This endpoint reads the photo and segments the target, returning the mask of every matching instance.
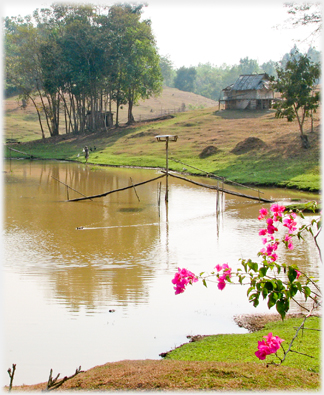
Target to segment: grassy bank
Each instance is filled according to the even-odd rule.
[[[302,318],[291,318],[284,321],[271,322],[265,325],[264,329],[253,333],[209,336],[201,338],[197,341],[191,342],[180,347],[168,353],[165,358],[175,360],[181,360],[229,362],[252,362],[264,364],[265,362],[257,359],[254,353],[257,349],[258,341],[262,341],[262,336],[266,336],[270,331],[275,336],[285,339],[282,346],[287,349],[290,342],[296,332],[296,328],[298,328],[302,322]],[[297,369],[301,368],[308,371],[319,373],[321,360],[319,344],[321,339],[320,330],[320,318],[316,317],[312,317],[307,319],[303,333],[298,336],[293,345],[292,349],[301,353],[307,354],[312,356],[312,358],[293,352],[289,353],[284,365]],[[266,362],[280,362],[273,354],[267,357]],[[281,349],[278,353],[282,358],[283,354]]]
[[[294,343],[293,350],[310,354],[313,358],[290,352],[284,365],[278,366],[268,364],[273,358],[268,356],[266,361],[260,361],[253,355],[257,348],[257,342],[270,332],[283,338],[286,350],[296,328],[301,322],[300,318],[287,319],[283,322],[270,322],[260,331],[253,333],[220,335],[204,337],[197,341],[186,344],[168,353],[167,357],[162,360],[122,361],[98,366],[79,374],[59,387],[63,390],[192,390],[220,390],[224,391],[247,390],[267,391],[308,390],[320,390],[320,331],[310,329],[320,329],[320,319],[314,316],[306,321],[305,330],[300,334]],[[40,390],[46,388],[46,383],[36,385],[14,387],[14,390],[22,390],[29,391]]]
[[[302,149],[297,122],[288,123],[285,119],[276,119],[273,111],[219,111],[216,107],[176,114],[168,119],[148,122],[138,122],[131,126],[125,126],[105,132],[89,134],[80,136],[64,135],[58,137],[26,141],[25,134],[38,126],[34,120],[14,138],[21,142],[9,145],[12,148],[41,159],[60,159],[84,162],[83,146],[91,147],[89,163],[97,165],[165,167],[165,144],[156,142],[155,136],[161,134],[171,134],[179,136],[177,142],[169,143],[169,166],[171,170],[201,174],[209,172],[243,184],[271,186],[276,185],[283,187],[314,191],[320,190],[320,126],[318,113],[314,121],[314,132],[310,131],[308,122],[305,127],[312,148],[306,150]],[[4,150],[5,157],[21,157],[25,155],[15,151],[9,152],[7,144]],[[7,124],[5,137],[10,138],[13,134],[14,124]],[[15,115],[11,113],[11,120]]]

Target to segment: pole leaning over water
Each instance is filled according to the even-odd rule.
[[[259,197],[248,195],[233,191],[229,190],[223,188],[221,192],[236,196],[244,197],[249,199],[254,200],[260,201],[268,203],[272,203],[275,201],[273,200],[267,199]],[[216,189],[216,190],[220,189],[219,187],[210,185],[203,184],[174,174],[170,173],[169,174],[170,176],[183,180],[196,185],[204,187],[210,189]]]

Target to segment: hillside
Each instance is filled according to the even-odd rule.
[[[62,135],[55,138],[40,139],[39,127],[31,108],[24,110],[14,107],[13,102],[7,100],[6,125],[6,137],[18,139],[21,143],[10,146],[36,158],[73,160],[84,163],[83,149],[86,144],[93,149],[90,153],[89,164],[96,165],[165,167],[165,145],[156,142],[155,136],[161,134],[173,134],[178,136],[177,142],[169,144],[169,166],[172,170],[203,174],[209,172],[241,183],[253,185],[274,185],[313,191],[320,191],[320,112],[315,114],[313,132],[309,119],[305,124],[305,132],[308,136],[312,148],[306,150],[301,147],[301,141],[297,121],[288,122],[284,119],[276,119],[274,111],[235,111],[219,110],[218,105],[174,114],[163,119],[146,122],[138,122],[130,126],[123,125],[105,132],[82,135]],[[206,105],[213,102],[195,95],[170,89],[165,91],[162,98],[148,101],[137,106],[136,111],[141,111],[146,105],[148,112],[155,105],[157,109],[164,99],[169,104],[178,97],[177,103],[184,102],[185,98],[192,103],[195,97],[197,105],[205,100]],[[5,157],[26,156],[16,152],[5,150]]]
[[[205,108],[218,106],[218,102],[190,92],[181,91],[175,88],[165,87],[161,95],[140,102],[134,106],[133,113],[136,121],[155,118],[166,114],[178,112],[183,107],[187,110],[195,108]],[[4,103],[4,138],[15,139],[19,141],[28,141],[41,138],[41,134],[36,111],[34,107],[30,102],[24,110],[22,107],[22,102],[17,96],[6,99]],[[127,106],[122,106],[119,115],[120,124],[127,122]],[[64,128],[63,122],[61,127]],[[113,106],[114,115],[115,110]]]

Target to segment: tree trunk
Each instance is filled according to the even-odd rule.
[[[302,142],[302,146],[305,150],[306,149],[310,148],[309,139],[308,141],[308,136],[304,134],[302,134],[301,137]]]
[[[28,96],[32,101],[37,112],[39,122],[41,130],[42,135],[42,139],[45,139],[45,135],[41,119],[41,116],[39,111],[35,102],[31,96]]]
[[[132,111],[133,109],[133,101],[134,100],[130,99],[128,101],[128,120],[127,124],[133,124],[135,121]]]

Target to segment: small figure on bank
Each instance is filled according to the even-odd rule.
[[[87,146],[86,145],[84,149],[86,162],[87,163],[89,156],[89,150]]]

